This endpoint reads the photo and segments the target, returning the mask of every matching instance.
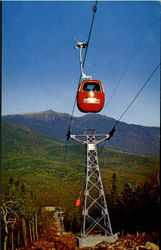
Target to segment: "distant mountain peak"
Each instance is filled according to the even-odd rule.
[[[41,112],[45,113],[57,113],[57,112],[51,109],[47,110]]]
[[[51,119],[55,120],[56,117],[65,117],[69,118],[70,116],[69,114],[65,113],[63,113],[57,112],[51,109],[46,110],[37,112],[31,112],[20,114],[18,115],[21,116],[28,118],[36,118],[42,120],[40,119],[53,120]]]
[[[49,110],[40,111],[36,112],[29,112],[21,114],[19,115],[25,115],[23,116],[30,115],[36,115],[48,113],[56,113],[58,112],[51,110],[53,109],[49,109]]]

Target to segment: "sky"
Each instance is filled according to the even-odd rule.
[[[75,47],[74,37],[79,41],[83,42],[87,41],[93,13],[92,6],[96,3],[92,1],[4,1],[2,4],[2,115],[13,114],[19,114],[31,112],[38,112],[51,109],[57,112],[61,112],[71,114],[77,89],[80,73],[79,52]],[[91,75],[93,78],[101,81],[104,87],[105,93],[105,104],[103,110],[99,113],[116,119],[118,119],[148,78],[154,69],[160,62],[160,1],[98,1],[97,10],[94,21],[93,27],[84,69],[85,75]],[[136,100],[121,120],[127,123],[148,126],[160,126],[160,70],[157,71]],[[74,116],[85,115],[75,107]]]

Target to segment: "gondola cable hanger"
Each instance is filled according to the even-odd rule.
[[[79,79],[78,83],[78,87],[77,91],[78,93],[78,91],[80,84],[83,74],[82,75],[83,71],[83,68],[86,60],[89,44],[90,40],[93,27],[94,20],[96,11],[97,11],[97,4],[98,0],[96,0],[95,4],[92,9],[93,10],[93,14],[91,23],[89,32],[88,39],[86,43],[83,43],[77,42],[77,47],[80,47],[80,58],[81,70]],[[72,110],[72,112],[71,116],[68,130],[67,135],[67,140],[68,142],[70,137],[71,131],[71,126],[73,118],[75,106],[77,101],[77,93],[76,94]],[[81,54],[82,48],[85,48],[85,51],[83,59],[81,58]]]

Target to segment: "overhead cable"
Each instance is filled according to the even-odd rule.
[[[93,7],[93,14],[91,23],[89,33],[87,42],[87,46],[86,46],[84,55],[83,59],[83,63],[82,66],[84,66],[86,60],[87,54],[88,49],[91,36],[94,20],[96,11],[97,11],[97,4],[98,0],[96,0],[95,5]],[[77,99],[77,93],[76,94],[73,107],[72,110],[71,119],[70,117],[69,127],[66,135],[67,137],[67,141],[65,149],[64,160],[65,163],[66,158],[68,143],[71,133],[71,128],[74,112],[75,107]],[[77,91],[78,93],[78,91],[80,84],[81,78],[82,76],[80,72],[80,76],[79,78]]]
[[[115,123],[109,134],[110,136],[108,140],[112,137],[116,129],[116,125],[117,126],[119,122],[128,110],[130,107],[134,102],[140,94],[151,79],[158,69],[160,65],[160,62],[154,69],[148,78],[142,86],[135,96],[131,101],[127,107],[116,122]],[[99,152],[99,156],[102,151],[105,145],[105,143],[104,143]]]
[[[83,61],[82,65],[84,66],[86,60],[87,54],[88,49],[91,36],[93,26],[95,15],[97,8],[97,3],[98,1],[96,0],[95,5],[93,7],[93,14],[91,23],[89,33],[87,42],[87,46],[86,46],[84,55],[83,60]],[[75,107],[77,99],[77,92],[76,94],[73,107],[70,121],[68,130],[67,135],[67,140],[69,140],[71,132],[71,126],[73,118],[74,112]],[[81,78],[82,76],[80,72],[80,75],[78,83],[78,87],[77,91],[78,91],[80,84]]]
[[[118,123],[122,118],[128,110],[132,104],[133,104],[136,99],[140,94],[151,79],[155,73],[158,69],[160,65],[160,62],[155,68],[150,75],[141,88],[132,100],[125,110],[121,115],[117,121],[116,122],[114,126],[115,128]]]

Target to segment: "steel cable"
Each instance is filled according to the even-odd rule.
[[[132,104],[133,104],[136,99],[140,94],[151,79],[155,73],[158,69],[160,65],[160,62],[155,68],[150,75],[141,88],[132,100],[125,110],[121,115],[119,119],[118,119],[114,125],[115,128],[118,123],[122,118],[128,110]]]
[[[135,96],[131,101],[127,107],[116,122],[115,123],[111,131],[114,129],[115,131],[115,128],[118,124],[119,122],[126,113],[131,106],[140,94],[151,79],[155,73],[158,69],[160,65],[160,62],[154,69],[148,78],[142,86]],[[98,154],[99,154],[99,156],[102,151],[105,145],[106,141],[105,141]]]
[[[89,33],[87,42],[87,46],[86,46],[84,55],[83,60],[83,68],[84,66],[87,54],[89,44],[91,36],[93,26],[95,15],[97,8],[97,3],[98,1],[96,0],[95,5],[93,8],[93,15],[92,19]],[[76,94],[73,107],[70,121],[69,126],[68,132],[70,128],[71,129],[72,120],[73,120],[74,111],[77,99],[77,93]],[[78,83],[78,87],[77,91],[78,93],[79,85],[80,87],[81,76],[82,76],[80,72],[80,75]]]
[[[64,161],[62,162],[65,162],[66,158],[68,143],[71,132],[71,128],[74,112],[77,100],[77,94],[80,84],[81,78],[82,76],[80,72],[79,82],[78,80],[78,86],[75,98],[74,103],[72,110],[71,118],[70,119],[69,126],[67,134],[67,141],[65,149]],[[93,15],[90,27],[87,43],[87,46],[86,46],[84,55],[83,60],[83,68],[86,60],[88,48],[91,36],[93,26],[95,15],[97,8],[97,3],[98,1],[96,0],[95,5],[94,7],[93,5]]]

